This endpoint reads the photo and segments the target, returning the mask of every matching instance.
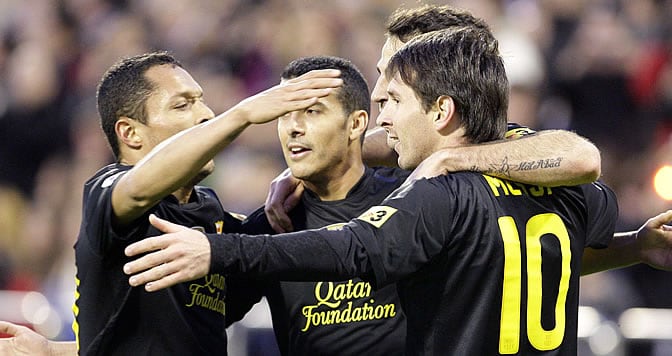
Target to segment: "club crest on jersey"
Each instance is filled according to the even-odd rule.
[[[217,235],[218,234],[222,234],[223,230],[223,226],[224,224],[223,220],[218,220],[220,221],[216,221],[214,225],[215,225]]]
[[[364,213],[356,218],[366,222],[378,228],[380,228],[393,214],[397,212],[397,209],[387,206],[373,206]]]

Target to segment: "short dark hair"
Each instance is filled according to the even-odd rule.
[[[145,75],[148,69],[154,66],[166,64],[183,67],[172,55],[164,51],[157,51],[122,59],[107,70],[103,76],[97,88],[97,104],[101,122],[101,127],[105,134],[115,157],[118,161],[120,152],[118,140],[115,131],[115,124],[118,119],[123,116],[131,118],[143,123],[147,123],[146,100],[155,88],[155,84],[150,81]]]
[[[401,7],[394,11],[388,19],[386,26],[386,35],[399,38],[404,43],[408,42],[412,38],[425,33],[457,27],[472,27],[480,29],[486,32],[494,38],[486,22],[474,16],[468,12],[460,9],[445,5],[433,5],[427,4],[419,7],[409,9]]]
[[[326,69],[337,69],[341,71],[340,77],[343,81],[342,87],[338,89],[338,93],[337,97],[341,105],[345,115],[349,115],[355,111],[359,110],[363,110],[370,114],[370,99],[368,85],[365,79],[357,67],[350,61],[343,58],[331,56],[312,56],[297,59],[288,64],[283,71],[281,77],[283,79],[292,79],[313,70]]]
[[[415,37],[401,48],[390,60],[386,74],[391,79],[398,73],[402,81],[411,87],[421,102],[424,110],[428,111],[442,95],[450,96],[454,102],[467,138],[472,143],[479,143],[503,138],[506,129],[508,100],[508,82],[502,58],[499,54],[497,41],[490,37],[489,33],[474,27],[463,27],[431,32]]]

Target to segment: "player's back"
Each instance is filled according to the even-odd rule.
[[[547,354],[576,354],[576,342],[580,264],[584,246],[600,247],[607,244],[612,235],[617,212],[615,198],[609,189],[599,184],[557,188],[529,186],[475,173],[459,173],[416,182],[410,189],[397,191],[397,195],[408,195],[409,199],[389,199],[385,202],[399,211],[394,213],[400,217],[389,229],[405,229],[401,224],[414,226],[413,237],[397,238],[394,249],[417,251],[418,257],[404,257],[412,264],[429,256],[429,261],[419,263],[420,269],[402,278],[398,283],[402,305],[407,315],[409,335],[407,351],[414,353],[435,354],[440,351],[455,354]],[[433,249],[439,253],[425,253]]]

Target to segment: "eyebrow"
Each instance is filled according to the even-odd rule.
[[[201,98],[204,96],[204,92],[201,90],[195,91],[197,90],[188,90],[180,92],[179,92],[175,94],[170,97],[171,100],[177,98],[187,97],[188,98]]]

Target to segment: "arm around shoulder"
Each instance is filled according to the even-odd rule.
[[[575,185],[593,182],[600,176],[601,159],[599,150],[588,140],[570,131],[558,130],[548,130],[514,139],[507,139],[467,146],[447,148],[436,152],[423,163],[422,171],[416,170],[412,176],[419,178],[459,171],[475,171],[506,179],[534,185],[553,186]]]

